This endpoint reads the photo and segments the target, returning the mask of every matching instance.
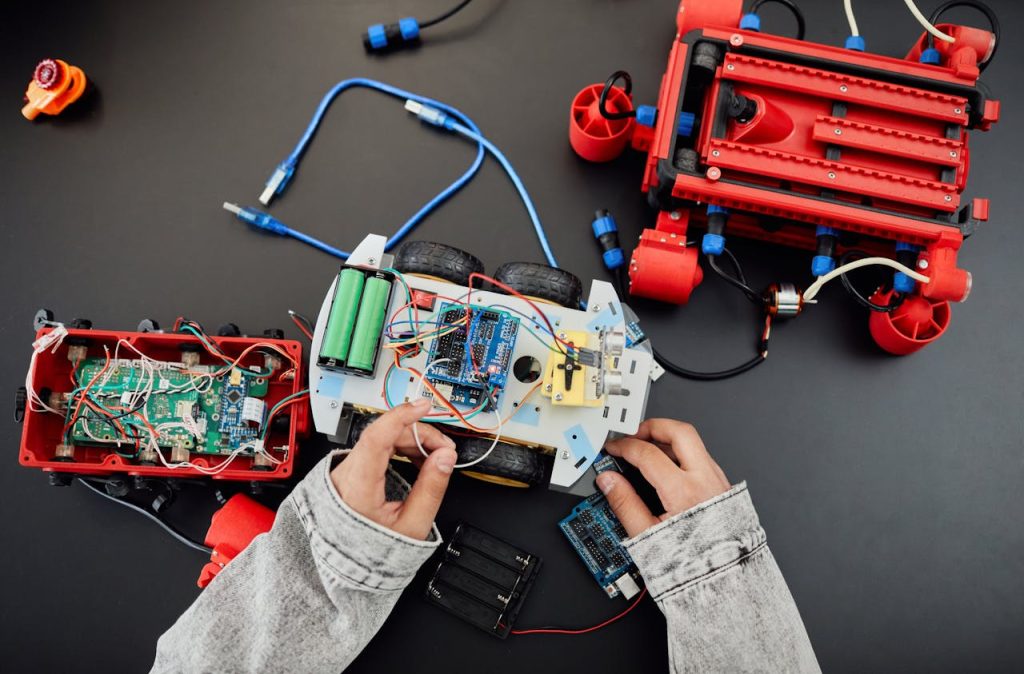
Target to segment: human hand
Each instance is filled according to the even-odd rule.
[[[356,512],[389,529],[412,538],[425,540],[429,535],[457,459],[454,442],[431,424],[421,424],[417,429],[421,443],[430,456],[424,460],[414,440],[412,428],[429,409],[429,400],[419,399],[414,402],[401,405],[384,414],[367,427],[346,459],[332,470],[331,479],[342,500]],[[405,501],[387,501],[385,491],[386,474],[390,458],[397,452],[414,459],[421,470]]]
[[[707,451],[701,439],[692,425],[670,419],[650,419],[643,422],[634,436],[609,441],[605,446],[606,451],[613,456],[620,457],[639,469],[644,478],[654,487],[666,512],[656,517],[645,504],[625,477],[613,471],[606,471],[597,476],[596,482],[631,538],[652,526],[730,489],[730,484],[724,473]]]

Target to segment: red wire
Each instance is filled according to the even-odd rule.
[[[647,589],[644,588],[634,602],[622,612],[615,616],[595,626],[579,629],[545,628],[518,630],[511,630],[511,634],[517,635],[540,634],[578,635],[595,631],[607,626],[621,619],[631,612],[641,601],[647,595]]]
[[[298,328],[307,338],[311,340],[313,339],[313,335],[297,316],[290,314],[290,317],[293,322]]]
[[[552,324],[545,313],[532,301],[527,297],[509,286],[486,275],[474,272],[470,275],[469,284],[469,291],[467,294],[465,303],[468,315],[470,308],[471,293],[473,289],[473,278],[479,278],[496,286],[508,293],[523,300],[538,313],[543,320],[552,336],[556,342],[572,348],[572,345],[558,337]]]

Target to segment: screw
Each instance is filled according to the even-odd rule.
[[[735,67],[733,64],[728,64],[726,67],[727,70],[732,71],[736,68]]]
[[[955,158],[957,157],[957,152],[955,151],[950,151],[950,157]]]
[[[716,157],[720,156],[720,151],[718,150],[713,150],[711,154]]]
[[[836,178],[836,174],[833,172],[829,172],[828,174],[828,178],[832,180],[833,180]]]
[[[551,392],[552,390],[552,385],[549,384],[545,386],[545,391],[547,392]]]
[[[738,47],[742,45],[744,41],[742,35],[738,34],[733,34],[730,38],[730,44],[733,46]]]
[[[371,257],[367,260],[369,264],[374,264],[376,261],[377,260],[373,257]]]
[[[848,91],[848,89],[847,85],[844,84],[839,87],[839,90],[844,93]]]
[[[560,332],[558,336],[559,336],[560,339],[566,339],[566,335],[564,332]]]
[[[600,311],[601,309],[601,305],[599,304],[593,304],[591,310],[596,313]]]
[[[944,200],[947,202],[951,202],[952,200],[952,196],[947,194],[947,195],[944,196]]]
[[[927,260],[926,259],[922,259],[920,260],[919,260],[917,265],[919,268],[923,270],[928,268],[929,264]]]
[[[554,400],[557,401],[559,401],[563,400],[563,395],[560,393],[556,393],[554,396]]]
[[[338,402],[333,400],[329,403],[330,408],[335,409],[338,407]]]
[[[954,111],[955,114],[962,114],[962,109],[960,108],[955,108]]]
[[[707,170],[706,175],[708,179],[713,181],[717,180],[721,178],[721,170],[717,167],[712,167]]]
[[[675,220],[679,220],[681,217],[681,213],[677,210],[670,212],[670,216],[669,214],[670,219]]]
[[[561,454],[561,458],[564,460],[568,460],[569,458],[569,454],[567,450],[563,450]]]
[[[842,135],[842,129],[840,128],[835,128],[834,131],[835,135]]]

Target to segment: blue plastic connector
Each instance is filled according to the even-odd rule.
[[[721,255],[725,247],[725,237],[719,234],[705,233],[702,238],[701,248],[704,255],[715,256]]]
[[[290,231],[288,227],[268,214],[246,207],[241,207],[226,201],[223,205],[224,209],[234,214],[239,219],[258,229],[281,236],[287,236]]]
[[[423,122],[449,130],[452,130],[455,123],[454,119],[446,113],[434,107],[420,103],[409,98],[405,103],[405,109],[419,118]]]
[[[696,121],[696,116],[692,113],[680,111],[677,127],[677,134],[681,136],[688,137],[692,135]]]
[[[383,49],[387,47],[388,41],[385,26],[382,24],[375,24],[368,27],[367,32],[367,36],[370,47],[375,50]]]
[[[706,210],[707,215],[722,214],[728,216],[730,211],[727,208],[716,205],[708,205]]]
[[[865,52],[866,44],[864,38],[858,35],[857,36],[851,35],[846,38],[845,44],[845,48],[861,52]]]
[[[282,194],[285,190],[295,171],[295,165],[289,161],[285,161],[278,165],[266,183],[264,191],[260,194],[259,201],[264,205],[268,205],[273,198]]]
[[[833,228],[819,225],[816,229],[816,237],[827,236],[838,236],[838,232]]]
[[[915,290],[917,283],[914,279],[901,272],[895,272],[893,282],[893,287],[894,291],[903,294],[907,294],[911,293]]]
[[[636,114],[635,118],[637,123],[646,127],[652,127],[655,125],[657,117],[657,110],[655,107],[647,105],[640,105],[635,108]]]
[[[760,32],[761,28],[761,21],[759,15],[755,13],[749,13],[744,15],[741,19],[739,26],[740,29]]]
[[[402,36],[405,41],[410,41],[418,39],[420,31],[420,27],[418,21],[412,17],[406,17],[399,20],[398,24]]]
[[[813,276],[818,277],[826,274],[834,270],[836,266],[836,263],[833,257],[826,255],[815,255],[812,259],[811,271]]]
[[[612,215],[605,210],[598,212],[591,225],[594,238],[597,240],[602,249],[602,259],[607,269],[614,270],[625,265],[626,259],[619,243],[617,224]]]
[[[895,242],[895,249],[897,253],[905,251],[917,252],[920,248],[916,245],[900,241]]]
[[[941,53],[936,49],[932,47],[923,50],[919,57],[919,62],[923,64],[938,65],[941,63]]]

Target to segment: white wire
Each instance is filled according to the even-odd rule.
[[[911,12],[916,20],[924,27],[926,31],[933,35],[936,38],[951,43],[955,42],[955,38],[941,31],[931,24],[925,16],[921,12],[913,0],[904,0],[907,7]]]
[[[471,461],[459,464],[455,463],[454,468],[459,469],[467,468],[477,464],[484,460],[493,452],[499,441],[502,433],[503,421],[497,405],[495,405],[494,413],[497,418],[497,427],[496,434],[490,447],[479,457]],[[414,392],[413,399],[418,399],[422,394],[426,379],[427,374],[437,365],[452,360],[449,358],[439,358],[425,366],[423,373],[419,377],[419,381]],[[413,433],[416,444],[419,450],[424,457],[429,457],[429,453],[424,448],[418,434],[418,423],[413,423]]]
[[[803,296],[805,302],[813,302],[815,297],[825,284],[845,273],[860,268],[868,266],[886,266],[897,270],[922,283],[929,283],[931,279],[927,276],[916,271],[894,260],[883,257],[866,257],[843,265],[820,277],[808,287]]]
[[[851,35],[854,36],[860,36],[852,5],[852,0],[844,0],[845,13],[850,27]]]

